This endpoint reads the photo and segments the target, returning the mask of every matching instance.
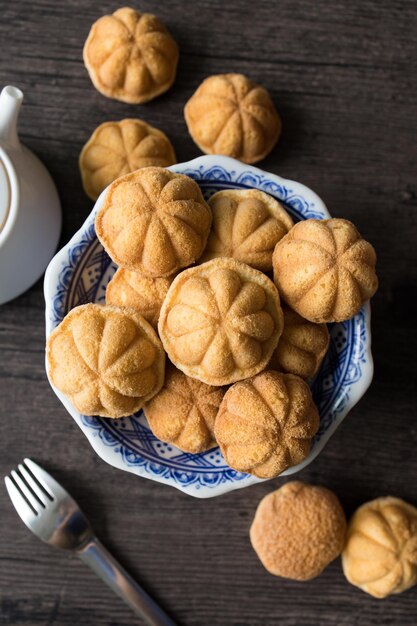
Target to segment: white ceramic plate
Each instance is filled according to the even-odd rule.
[[[156,481],[171,485],[191,495],[202,498],[214,496],[259,482],[258,478],[229,469],[217,448],[195,455],[184,453],[172,446],[161,442],[152,435],[142,411],[131,417],[114,420],[81,415],[64,395],[54,388],[56,394],[80,427],[99,456],[113,466]],[[366,391],[372,379],[373,365],[371,353],[370,309],[369,302],[352,320],[330,326],[331,340],[327,355],[311,386],[314,398],[320,413],[320,426],[309,455],[303,463],[289,469],[284,474],[293,474],[309,464],[319,453],[341,422]],[[116,268],[97,239],[94,228],[95,215],[104,201],[105,190],[98,199],[91,213],[81,228],[52,260],[45,275],[46,329],[47,337],[73,306],[90,302],[104,303],[106,287]],[[220,156],[203,156],[189,162],[172,166],[170,170],[190,176],[198,182],[206,199],[218,190],[230,188],[237,189],[256,188],[271,194],[281,202],[296,221],[308,218],[324,219],[330,217],[325,205],[317,195],[302,184],[281,178],[232,159]]]

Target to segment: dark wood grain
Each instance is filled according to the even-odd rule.
[[[130,106],[103,98],[92,86],[82,63],[82,46],[92,21],[117,7],[110,1],[0,0],[0,84],[14,83],[26,93],[20,121],[21,139],[45,161],[58,186],[64,211],[63,244],[90,213],[91,203],[82,191],[77,162],[79,151],[96,125],[106,120],[138,116],[164,130],[172,140],[180,162],[200,154],[186,131],[182,111],[185,102],[206,75],[229,71],[242,71],[269,89],[283,118],[284,133],[278,146],[260,167],[305,183],[321,194],[333,214],[353,220],[378,251],[381,286],[373,304],[373,345],[376,370],[372,388],[339,429],[321,456],[298,477],[336,489],[348,514],[359,504],[378,495],[393,494],[417,504],[416,340],[417,240],[417,58],[416,47],[417,7],[414,0],[317,0],[313,2],[229,0],[141,2],[138,8],[159,13],[180,44],[181,56],[177,82],[167,94],[144,106]],[[268,576],[249,545],[248,530],[259,499],[284,481],[280,479],[202,502],[170,488],[116,470],[101,461],[50,390],[44,372],[44,307],[41,281],[27,293],[0,309],[0,466],[3,475],[26,454],[44,464],[77,498],[105,543],[181,625],[210,626],[416,625],[417,621],[417,589],[380,603],[346,583],[337,560],[316,580],[302,585]],[[0,623],[17,626],[40,625],[126,626],[140,622],[78,560],[41,544],[24,529],[0,486]]]

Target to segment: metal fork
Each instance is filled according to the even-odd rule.
[[[73,499],[54,478],[32,460],[27,458],[5,478],[6,487],[16,511],[28,528],[43,541],[57,547],[72,551],[84,561],[116,593],[150,626],[175,626],[175,624],[121,566],[95,536],[87,519]]]

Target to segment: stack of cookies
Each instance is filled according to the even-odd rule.
[[[49,337],[47,349],[50,378],[54,385],[69,397],[80,413],[115,418],[129,415],[143,408],[154,436],[189,453],[200,453],[218,444],[230,468],[265,478],[273,477],[306,459],[319,426],[319,415],[307,383],[316,373],[330,344],[327,323],[352,318],[377,289],[374,250],[350,222],[341,219],[307,220],[295,225],[285,209],[275,198],[255,189],[219,191],[206,202],[195,180],[152,165],[119,177],[108,188],[96,219],[96,235],[119,268],[107,286],[106,305],[89,304],[73,309]]]
[[[144,409],[150,428],[158,438],[192,454],[218,445],[231,468],[269,478],[304,460],[319,425],[319,416],[306,381],[317,373],[330,342],[326,323],[351,317],[376,290],[375,256],[371,245],[363,241],[353,225],[343,220],[309,221],[295,226],[283,206],[268,194],[252,189],[219,191],[206,202],[193,179],[165,170],[177,160],[167,135],[138,118],[101,123],[80,153],[80,166],[84,190],[94,201],[107,188],[104,201],[96,219],[96,234],[118,268],[107,288],[105,306],[90,304],[73,309],[51,335],[47,348],[50,378],[55,386],[68,396],[81,414],[118,418]],[[174,83],[179,54],[175,40],[156,16],[125,7],[98,19],[92,26],[83,50],[84,62],[94,85],[104,96],[133,104],[148,102],[168,90]],[[225,74],[206,78],[183,108],[189,134],[204,153],[229,155],[251,164],[264,158],[276,144],[281,131],[281,121],[268,91],[241,74]]]

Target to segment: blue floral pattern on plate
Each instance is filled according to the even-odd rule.
[[[130,417],[114,420],[80,415],[61,393],[54,390],[82,429],[99,455],[115,466],[155,480],[173,485],[190,494],[199,497],[208,497],[260,481],[256,477],[234,471],[227,466],[218,448],[194,455],[181,452],[173,446],[159,441],[151,432],[142,411]],[[371,381],[373,369],[370,348],[370,309],[368,304],[352,319],[330,327],[331,340],[328,353],[311,386],[314,398],[320,413],[320,427],[314,441],[310,455],[302,464],[287,471],[286,474],[293,473],[305,466],[316,456],[347,413],[363,394]],[[116,268],[97,239],[94,228],[95,215],[104,198],[104,191],[85,223],[68,244],[52,260],[45,277],[46,323],[48,336],[52,330],[74,306],[90,302],[104,302],[106,287]],[[196,180],[207,198],[220,189],[231,188],[257,188],[274,196],[283,204],[295,220],[311,218],[324,219],[330,216],[322,201],[312,191],[296,182],[286,180],[228,158],[211,156],[198,158],[188,163],[176,165],[169,169],[187,175]]]

